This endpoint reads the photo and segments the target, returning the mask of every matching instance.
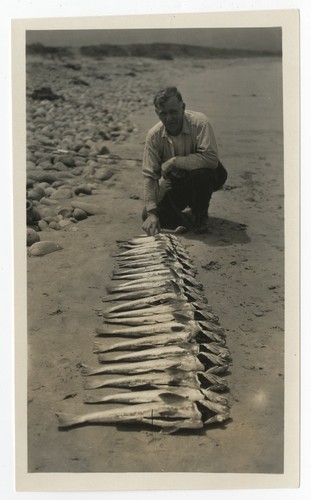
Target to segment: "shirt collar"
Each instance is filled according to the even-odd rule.
[[[187,117],[185,113],[184,112],[183,124],[182,131],[181,129],[181,134],[185,134],[189,135],[190,133],[190,129]],[[169,137],[169,135],[166,130],[163,124],[162,137]]]

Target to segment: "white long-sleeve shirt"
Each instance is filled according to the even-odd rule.
[[[218,164],[218,150],[216,141],[212,127],[207,117],[203,113],[186,110],[184,114],[183,126],[180,134],[174,137],[170,137],[161,121],[159,122],[149,130],[146,139],[143,157],[144,193],[145,199],[145,204],[147,211],[153,210],[157,207],[158,191],[158,182],[161,176],[161,165],[171,158],[175,158],[175,165],[177,169],[185,170],[189,171],[201,168],[210,168],[215,169]]]

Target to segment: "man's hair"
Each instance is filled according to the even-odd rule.
[[[160,105],[165,104],[171,97],[175,97],[181,102],[183,102],[182,96],[176,87],[167,87],[157,92],[154,98],[154,105],[157,109],[158,105]]]

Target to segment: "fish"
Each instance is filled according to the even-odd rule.
[[[149,290],[145,289],[141,290],[137,290],[132,292],[117,293],[110,296],[103,297],[101,301],[105,302],[120,301],[124,300],[139,299],[145,298],[151,296],[156,296],[160,293],[168,293],[172,291],[172,287],[170,282],[170,284],[163,285],[158,287],[152,288]]]
[[[154,324],[163,323],[173,321],[178,319],[182,321],[188,321],[194,319],[194,315],[190,312],[187,314],[180,311],[176,311],[172,313],[167,313],[143,316],[139,317],[140,316],[126,318],[126,317],[119,318],[113,317],[114,318],[105,317],[104,320],[106,324],[118,324],[132,326],[137,326],[149,324],[149,325]]]
[[[129,361],[141,361],[151,359],[155,359],[167,357],[172,356],[177,356],[184,355],[191,352],[196,355],[199,351],[197,344],[190,344],[177,344],[161,346],[154,346],[150,348],[138,350],[122,352],[119,351],[115,352],[109,352],[99,353],[98,359],[100,363],[110,362]]]
[[[176,300],[176,294],[172,292],[165,292],[167,293],[162,293],[141,299],[132,300],[130,301],[122,302],[109,308],[106,312],[115,312],[131,310],[158,305],[166,303],[173,302]]]
[[[185,285],[191,287],[191,286],[201,291],[203,288],[202,284],[195,279],[191,277],[181,276],[175,272],[170,272],[169,274],[161,276],[154,276],[150,275],[143,278],[134,280],[130,280],[130,282],[122,283],[118,283],[107,287],[107,290],[111,293],[123,291],[130,291],[134,290],[145,289],[149,287],[159,287],[167,284],[169,285],[172,280],[181,286]]]
[[[94,341],[94,347],[99,350],[95,352],[105,352],[124,349],[131,350],[138,348],[143,348],[164,345],[176,344],[186,342],[191,342],[196,341],[202,344],[208,342],[210,346],[210,350],[215,353],[215,349],[214,345],[218,345],[218,353],[220,354],[220,350],[222,346],[225,346],[225,339],[222,337],[212,332],[207,331],[185,330],[187,329],[177,332],[161,333],[147,336],[131,337],[108,346],[104,342]]]
[[[172,313],[173,315],[175,311],[183,311],[189,313],[193,312],[195,314],[204,315],[205,319],[214,318],[220,319],[215,315],[210,313],[211,307],[204,304],[204,310],[200,304],[195,302],[190,303],[184,299],[177,299],[176,297],[175,301],[158,305],[154,305],[151,307],[145,307],[140,309],[126,310],[122,311],[110,312],[110,310],[105,310],[103,313],[103,318],[127,318],[134,317],[151,316],[161,314]]]
[[[167,394],[181,396],[190,401],[200,401],[206,399],[219,404],[228,406],[228,401],[226,397],[217,394],[210,390],[187,387],[179,387],[173,388],[168,386],[164,386],[158,389],[134,391],[130,391],[122,393],[95,396],[87,394],[84,398],[83,402],[87,404],[110,403],[117,403],[138,404],[156,402],[162,402],[162,398],[163,394]]]
[[[192,343],[182,343],[178,344],[174,344],[161,346],[154,346],[150,348],[128,352],[109,352],[99,353],[98,359],[100,363],[126,361],[140,361],[163,358],[173,356],[183,356],[189,353],[196,355],[202,354],[215,365],[223,365],[228,356],[222,356],[214,353],[208,350],[208,345]]]
[[[163,272],[167,273],[169,269],[173,269],[180,273],[186,275],[195,276],[197,275],[197,271],[193,269],[185,269],[180,263],[175,261],[173,263],[172,261],[167,263],[163,262],[156,264],[147,265],[139,268],[134,268],[132,269],[128,267],[126,268],[118,268],[113,270],[112,275],[114,279],[117,277],[120,279],[130,279],[130,276],[134,276],[138,275],[142,277],[147,274],[154,272]]]
[[[200,340],[200,344],[201,346],[205,345],[204,349],[213,353],[219,355],[225,359],[229,359],[229,350],[224,347],[225,340],[221,339],[222,342],[211,341],[210,337],[200,331],[199,339],[197,339],[197,332],[188,332],[184,330],[180,332],[172,332],[168,334],[158,334],[136,338],[132,338],[112,344],[108,345],[102,342],[96,341],[93,344],[94,348],[93,353],[99,353],[113,351],[143,349],[159,346],[165,346],[175,344],[180,344],[191,343],[196,340]]]
[[[164,323],[158,323],[135,326],[126,326],[114,328],[110,325],[106,325],[102,328],[96,328],[96,334],[99,336],[112,336],[119,335],[117,336],[135,337],[143,335],[149,335],[161,333],[178,332],[186,329],[190,331],[198,332],[202,330],[203,332],[210,331],[223,335],[223,329],[217,325],[214,324],[207,321],[201,321],[187,320],[181,321],[181,317],[179,320],[171,321]]]
[[[167,266],[179,264],[186,270],[190,269],[193,270],[195,269],[193,265],[189,260],[181,258],[178,256],[173,257],[168,255],[160,255],[158,256],[154,256],[152,259],[148,257],[142,258],[137,261],[126,261],[118,263],[119,267],[124,269],[129,268],[133,268],[138,269],[151,267],[162,264]]]
[[[140,291],[144,293],[143,291],[152,289],[156,289],[158,290],[164,287],[166,288],[171,286],[171,278],[165,278],[163,279],[158,279],[154,281],[150,279],[148,284],[148,281],[140,281],[136,283],[131,282],[126,284],[120,285],[121,284],[107,286],[108,293],[126,293]]]
[[[117,335],[120,336],[135,337],[143,335],[149,335],[161,333],[178,332],[186,329],[190,330],[199,331],[201,328],[197,322],[189,320],[190,321],[184,322],[172,321],[164,323],[158,323],[147,325],[143,325],[132,327],[125,327],[112,328],[111,325],[107,325],[103,328],[96,328],[96,334],[99,336],[113,336]]]
[[[116,262],[121,263],[130,262],[128,263],[133,263],[137,262],[138,263],[147,260],[150,262],[154,259],[163,258],[161,257],[166,258],[168,254],[166,249],[160,249],[157,251],[151,251],[141,254],[141,253],[134,255],[127,255],[116,257],[115,258]]]
[[[154,427],[167,428],[172,433],[184,428],[199,429],[203,427],[202,416],[195,403],[179,396],[174,396],[170,395],[169,399],[170,403],[160,402],[147,403],[136,405],[128,405],[114,409],[109,409],[78,415],[74,415],[66,413],[56,413],[59,428],[66,428],[86,424],[107,424],[111,423],[118,424],[125,423],[129,424],[136,423],[148,424]]]
[[[120,376],[116,378],[107,378],[92,376],[84,378],[84,388],[88,390],[96,389],[104,387],[137,388],[151,387],[158,388],[164,385],[165,386],[175,387],[182,386],[182,387],[207,388],[214,391],[222,391],[228,389],[228,383],[226,380],[214,373],[208,372],[190,371],[186,372],[181,370],[172,368],[164,372],[155,372],[132,375]]]
[[[180,305],[180,309],[174,309],[171,307],[163,308],[163,312],[158,311],[154,312],[154,310],[157,306],[153,308],[148,308],[131,311],[127,314],[111,314],[103,313],[103,319],[105,323],[113,324],[132,325],[132,326],[146,324],[163,323],[163,322],[176,320],[183,321],[193,320],[198,321],[205,321],[217,324],[218,322],[218,317],[205,311],[198,311],[191,307],[187,307],[188,303],[184,303],[184,308]]]
[[[87,365],[83,366],[81,370],[83,374],[94,375],[103,373],[116,374],[120,374],[124,373],[131,374],[145,373],[157,371],[164,371],[171,368],[178,368],[185,371],[206,371],[205,365],[194,355],[189,354],[185,356],[179,356],[178,359],[169,357],[165,358],[138,362],[122,363],[114,363],[102,365],[94,368],[89,368]]]
[[[130,362],[128,361],[140,362],[158,359],[164,359],[168,357],[175,357],[193,355],[197,357],[204,364],[205,368],[210,368],[218,365],[223,366],[227,366],[227,356],[222,356],[211,352],[203,345],[194,343],[192,344],[177,344],[161,346],[157,346],[137,351],[125,352],[107,352],[98,354],[98,361],[101,363],[105,363]]]

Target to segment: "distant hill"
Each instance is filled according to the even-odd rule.
[[[150,44],[131,44],[121,45],[103,44],[84,46],[80,47],[79,51],[81,55],[92,57],[142,57],[167,60],[171,60],[175,58],[193,58],[202,59],[221,58],[244,57],[260,57],[281,56],[281,51],[254,50],[232,49],[227,49],[211,47],[206,47],[182,44],[158,43]],[[56,56],[64,56],[73,55],[69,47],[51,47],[45,46],[40,43],[26,45],[26,54],[48,54]]]

